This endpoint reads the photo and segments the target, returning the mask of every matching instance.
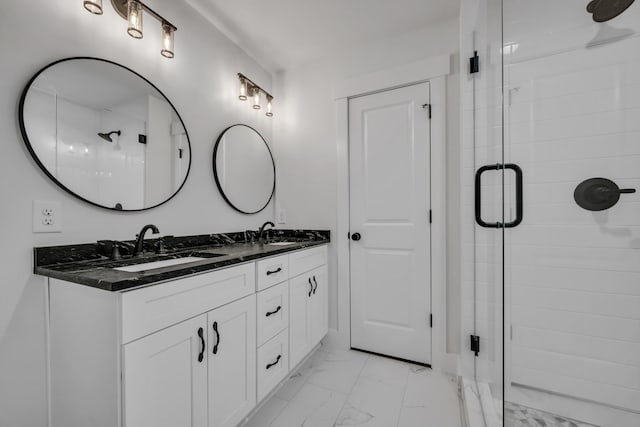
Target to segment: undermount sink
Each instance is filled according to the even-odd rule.
[[[297,243],[298,242],[288,241],[283,241],[281,242],[275,242],[267,243],[268,245],[279,246],[283,246]]]
[[[185,264],[198,261],[205,260],[206,258],[192,256],[188,257],[174,259],[170,259],[161,261],[157,261],[121,267],[114,268],[115,270],[127,272],[137,272],[156,269],[165,267],[178,265]]]
[[[129,272],[138,272],[152,270],[167,267],[191,263],[204,260],[212,257],[223,256],[223,254],[214,254],[208,253],[204,254],[198,253],[189,253],[174,258],[135,264],[119,267],[115,267],[114,270]]]

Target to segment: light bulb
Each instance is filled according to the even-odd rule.
[[[259,110],[260,108],[261,110],[261,96],[259,88],[254,90],[253,101],[253,109]]]
[[[84,0],[83,4],[85,9],[91,13],[94,14],[98,15],[102,15],[103,13],[102,4],[102,0]]]
[[[139,39],[143,38],[143,11],[142,4],[135,0],[128,0],[128,27],[127,31],[130,36],[134,38]]]
[[[247,100],[247,83],[245,79],[241,77],[240,80],[239,96],[239,100],[243,101]]]
[[[271,117],[273,116],[272,105],[273,97],[269,96],[267,96],[267,110],[266,115],[267,117]]]
[[[162,56],[169,58],[174,58],[174,33],[175,29],[168,23],[164,22],[162,25],[162,35],[163,47],[161,51]]]

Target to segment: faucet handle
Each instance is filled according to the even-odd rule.
[[[163,238],[159,238],[158,240],[157,238],[156,249],[156,254],[166,254],[167,252],[167,250],[166,250]]]
[[[121,259],[122,257],[119,248],[119,242],[114,240],[112,243],[111,251],[111,255],[110,257],[112,261],[117,261]]]

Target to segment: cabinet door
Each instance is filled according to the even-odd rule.
[[[328,274],[327,265],[313,270],[308,274],[311,276],[314,287],[312,292],[311,301],[311,318],[310,322],[311,332],[311,347],[317,345],[320,341],[328,333]]]
[[[124,418],[126,427],[174,427],[178,426],[207,427],[207,361],[205,344],[206,334],[206,316],[203,315],[178,324],[123,346],[123,360]]]
[[[307,354],[311,348],[310,309],[311,305],[310,303],[313,285],[309,274],[303,274],[294,278],[289,280],[289,369],[292,370]]]
[[[208,313],[209,345],[208,351],[209,403],[209,427],[235,427],[256,406],[256,303],[255,294],[243,299],[219,308]]]

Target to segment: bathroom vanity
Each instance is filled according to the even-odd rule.
[[[96,244],[35,249],[35,273],[47,276],[51,415],[52,426],[76,427],[164,427],[191,426],[234,427],[243,421],[259,403],[273,391],[319,343],[328,331],[327,268],[328,232],[301,232],[281,233],[270,243],[248,243],[233,235],[193,236],[189,238],[173,238],[167,254],[146,256],[115,261],[96,253]]]

